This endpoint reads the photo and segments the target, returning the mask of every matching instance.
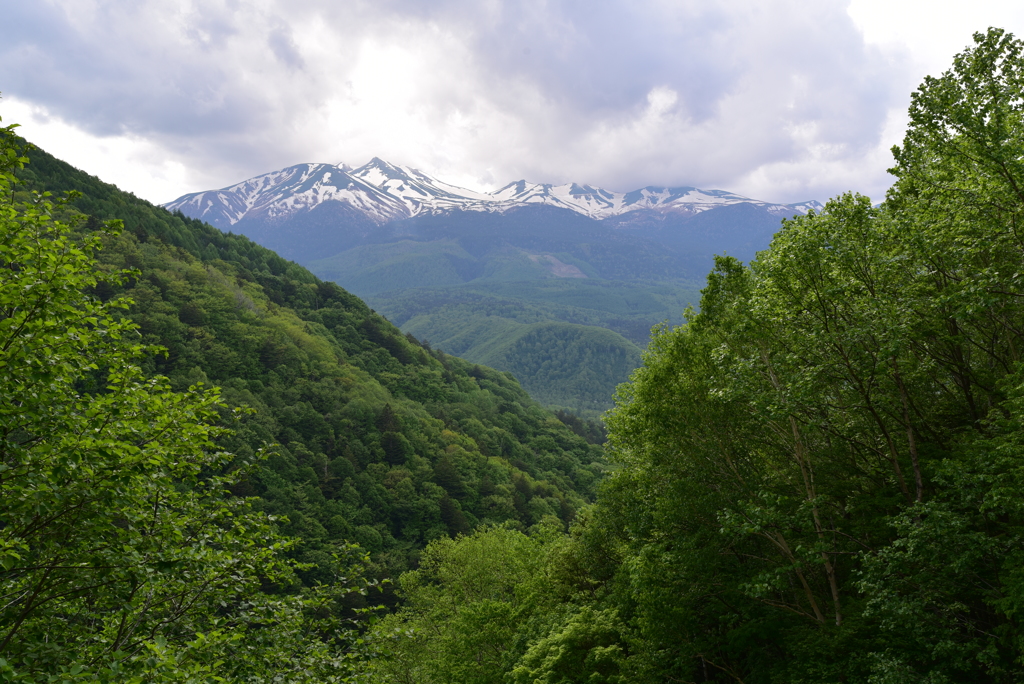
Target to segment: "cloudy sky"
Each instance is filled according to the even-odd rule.
[[[1024,3],[993,0],[955,3],[910,0],[287,0],[0,0],[0,118],[22,124],[21,133],[55,155],[154,202],[165,202],[187,192],[220,187],[287,165],[312,161],[360,165],[375,155],[475,189],[492,189],[521,178],[537,182],[583,182],[622,192],[647,185],[687,185],[725,189],[769,201],[822,200],[851,188],[880,199],[888,184],[889,148],[901,139],[909,95],[925,74],[940,74],[976,32],[994,24],[1024,35]]]

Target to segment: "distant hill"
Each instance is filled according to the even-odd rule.
[[[407,321],[404,327],[413,334],[468,360],[511,372],[534,398],[550,407],[565,407],[587,416],[594,416],[604,410],[617,385],[640,364],[641,348],[618,333],[602,327],[582,325],[555,320],[526,323],[502,316],[483,313],[471,315],[469,307],[454,307],[446,311],[417,316]]]

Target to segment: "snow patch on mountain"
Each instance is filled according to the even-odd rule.
[[[528,254],[528,258],[533,262],[543,266],[554,276],[564,278],[588,278],[577,266],[564,263],[555,256],[548,254],[542,254],[538,255]]]
[[[643,210],[671,214],[693,215],[722,205],[748,203],[762,207],[775,215],[788,216],[821,209],[822,205],[816,201],[787,204],[774,204],[748,198],[723,190],[706,190],[693,187],[647,187],[624,193],[573,183],[559,185],[531,183],[524,180],[513,182],[489,194],[455,186],[433,178],[414,168],[394,165],[376,157],[356,170],[344,164],[301,164],[258,176],[222,189],[189,194],[163,205],[224,229],[248,217],[278,218],[313,209],[324,202],[335,201],[348,204],[379,224],[423,214],[462,210],[502,212],[519,206],[540,204],[568,209],[597,220]]]

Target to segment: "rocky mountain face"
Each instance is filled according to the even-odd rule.
[[[394,165],[375,157],[364,166],[354,169],[346,165],[300,164],[258,176],[229,187],[185,195],[163,206],[226,229],[242,221],[277,220],[298,213],[310,212],[327,203],[334,202],[346,205],[378,224],[404,218],[461,210],[484,212],[504,212],[520,206],[545,205],[567,209],[597,220],[636,214],[628,218],[639,218],[651,213],[689,217],[716,208],[739,204],[749,204],[771,215],[780,217],[803,213],[822,206],[815,201],[792,204],[776,204],[748,198],[722,190],[704,190],[693,187],[647,187],[624,193],[572,183],[562,185],[540,184],[519,180],[489,194],[455,186],[433,178],[413,168]]]

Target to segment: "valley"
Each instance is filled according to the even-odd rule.
[[[460,188],[376,158],[360,168],[308,163],[265,174],[230,187],[183,196],[164,206],[228,231],[241,233],[359,296],[406,332],[440,349],[474,362],[513,373],[531,394],[549,407],[566,409],[591,419],[611,407],[614,390],[637,367],[654,325],[679,325],[687,306],[696,306],[702,281],[720,253],[747,261],[767,246],[783,219],[820,208],[820,203],[770,204],[716,189],[652,187],[621,194],[575,183],[558,186],[516,181],[490,194]]]

